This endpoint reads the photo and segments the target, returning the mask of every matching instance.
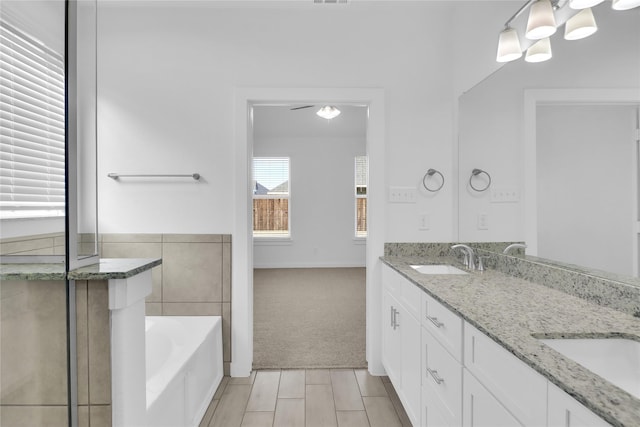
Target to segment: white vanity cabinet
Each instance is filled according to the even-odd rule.
[[[554,384],[550,382],[548,384],[548,427],[603,427],[610,425]]]
[[[464,403],[463,416],[464,421],[462,425],[465,427],[517,427],[522,425],[488,390],[466,369],[464,369],[463,379],[464,383],[464,394],[463,399]]]
[[[420,426],[421,383],[420,370],[421,366],[420,325],[419,319],[421,291],[415,285],[387,266],[383,266],[383,328],[382,361],[386,371],[413,425]]]

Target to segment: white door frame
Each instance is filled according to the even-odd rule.
[[[385,207],[384,197],[385,179],[385,113],[384,90],[376,88],[237,88],[235,92],[235,107],[234,111],[235,129],[234,224],[232,250],[232,323],[231,327],[232,355],[230,374],[235,377],[249,377],[252,368],[253,350],[253,251],[252,218],[249,214],[252,205],[251,170],[251,160],[253,155],[252,106],[261,104],[310,103],[359,104],[368,106],[368,116],[366,149],[369,161],[368,210],[367,214],[368,232],[366,254],[366,353],[369,372],[374,375],[384,375],[380,356],[381,352],[381,262],[379,258],[384,253]]]
[[[640,88],[606,88],[604,89],[530,89],[524,91],[524,121],[523,132],[524,147],[522,159],[522,166],[525,173],[525,202],[522,206],[525,230],[525,241],[527,245],[527,254],[538,255],[538,239],[537,226],[538,222],[537,205],[537,156],[536,147],[537,105],[587,105],[591,104],[610,105],[621,105],[625,104],[636,105],[640,103]],[[638,245],[634,243],[632,250],[634,265],[634,274],[638,276]],[[638,189],[634,188],[635,194],[638,195]]]

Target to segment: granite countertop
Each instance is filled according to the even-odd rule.
[[[102,258],[99,263],[81,268],[65,273],[65,268],[64,264],[0,264],[0,280],[63,280],[67,279],[74,280],[95,280],[126,279],[161,264],[162,260],[159,258],[152,259]]]
[[[410,268],[411,264],[448,264],[460,267],[460,262],[452,258],[438,257],[395,257],[387,256],[380,259],[460,316],[614,426],[640,426],[640,400],[603,379],[580,365],[541,343],[537,338],[622,336],[640,341],[640,319],[613,309],[601,306],[548,287],[491,270],[463,275],[423,275]]]

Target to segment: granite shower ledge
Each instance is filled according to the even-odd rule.
[[[597,337],[622,336],[640,341],[640,319],[613,309],[601,306],[555,289],[493,270],[481,272],[471,272],[466,275],[423,275],[410,268],[411,264],[449,264],[460,266],[460,262],[448,257],[432,257],[384,256],[382,261],[428,293],[524,362],[614,426],[640,426],[640,400],[541,343],[537,338],[544,337]]]
[[[68,280],[96,280],[127,279],[161,264],[162,260],[160,258],[150,259],[140,259],[102,258],[99,263],[77,269],[65,274],[65,266],[62,264],[4,264],[0,265],[0,280],[6,281],[11,280],[45,280],[49,281],[70,279]]]

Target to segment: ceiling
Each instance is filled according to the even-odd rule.
[[[367,107],[363,106],[332,104],[340,110],[342,114],[331,120],[323,119],[315,114],[324,104],[320,103],[316,104],[303,104],[254,106],[254,135],[260,137],[303,137],[326,138],[352,138],[356,137],[365,138],[367,125]],[[313,107],[295,110],[290,109],[306,105],[314,105]]]

